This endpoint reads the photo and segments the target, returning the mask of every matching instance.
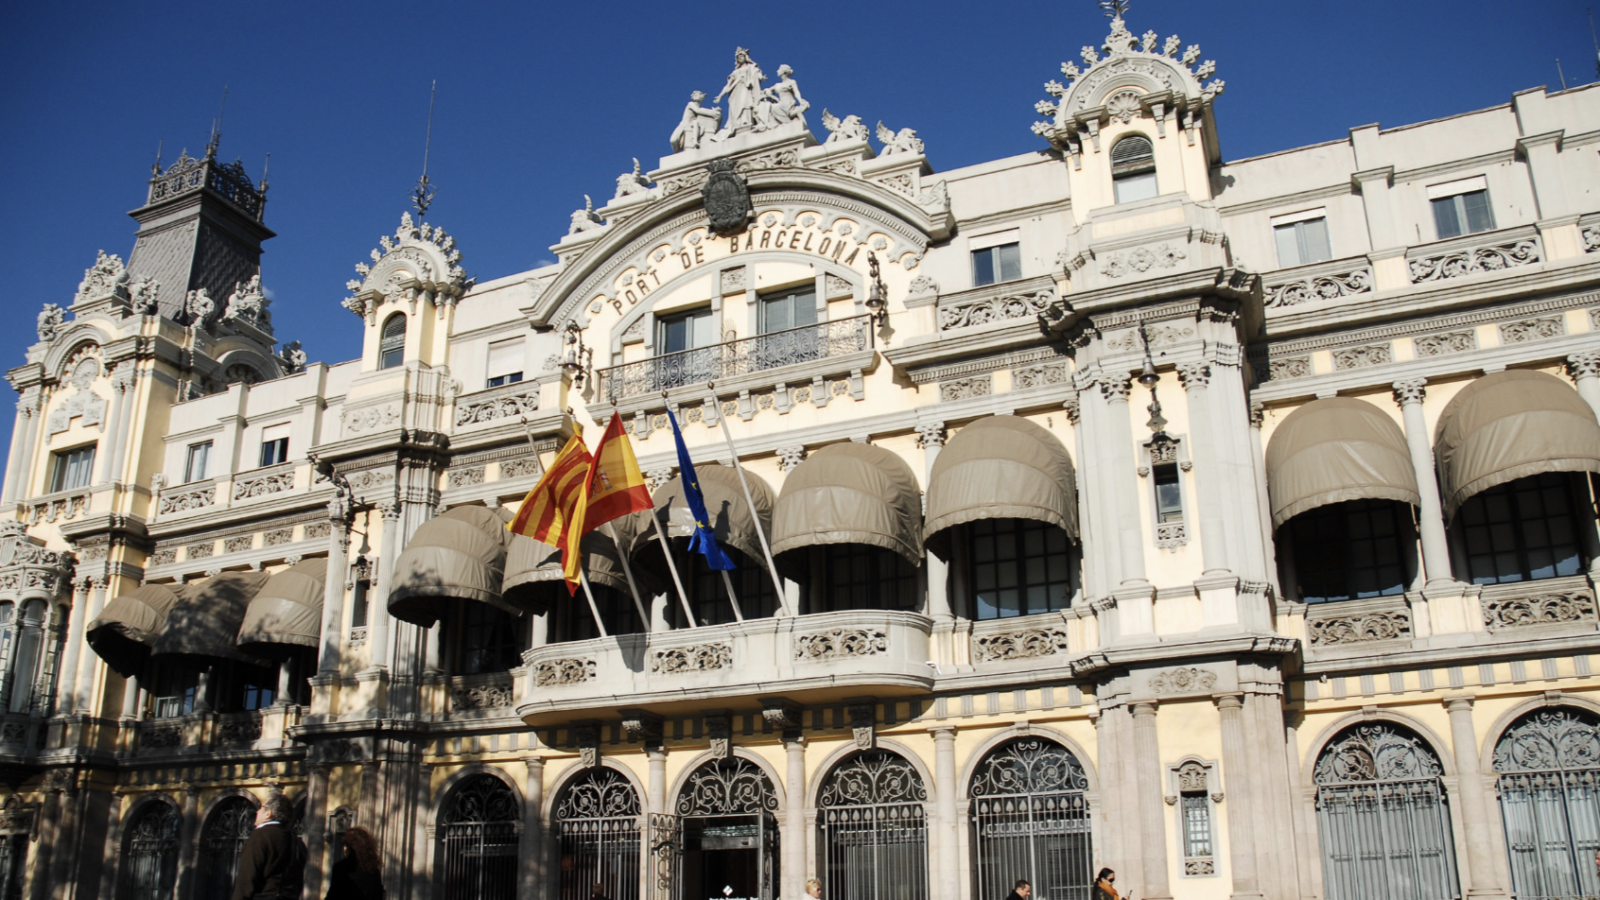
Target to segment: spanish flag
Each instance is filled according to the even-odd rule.
[[[593,460],[583,441],[580,428],[575,425],[575,432],[553,461],[550,467],[524,500],[515,518],[506,526],[510,531],[530,537],[561,550],[563,554],[563,576],[570,594],[575,594],[580,583],[581,561],[579,539],[584,532],[584,523],[588,506],[587,491]]]
[[[637,511],[653,510],[653,502],[645,479],[639,467],[620,414],[614,412],[594,452],[594,460],[587,487],[588,506],[581,532],[586,534],[606,523]]]

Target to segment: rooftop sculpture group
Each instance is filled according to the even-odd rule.
[[[707,96],[702,91],[694,91],[671,137],[672,148],[676,151],[701,148],[706,142],[720,142],[747,132],[762,132],[798,121],[804,123],[804,114],[810,105],[802,96],[790,66],[781,64],[777,71],[778,81],[773,87],[762,87],[767,77],[744,48],[736,48],[735,68],[730,74],[724,87],[711,102],[716,105],[728,99],[728,119],[723,125],[721,107],[707,108],[701,105]]]

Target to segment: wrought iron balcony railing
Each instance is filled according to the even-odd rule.
[[[871,315],[863,315],[757,335],[747,338],[651,357],[647,359],[599,370],[596,374],[601,380],[601,396],[613,402],[629,397],[640,396],[678,387],[831,358],[872,349]]]

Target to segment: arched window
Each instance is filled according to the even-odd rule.
[[[1285,586],[1293,598],[1309,604],[1403,594],[1416,574],[1416,533],[1409,504],[1394,500],[1365,499],[1326,504],[1296,515],[1280,529],[1276,540],[1289,552],[1279,555]]]
[[[1020,877],[1029,879],[1038,898],[1087,898],[1092,882],[1094,861],[1088,803],[1084,794],[1089,784],[1081,763],[1069,750],[1057,743],[1037,737],[1024,737],[1004,743],[990,751],[976,766],[969,789],[975,897],[1003,897]]]
[[[1594,523],[1580,521],[1580,510],[1590,507],[1585,473],[1550,472],[1517,479],[1479,492],[1462,504],[1451,529],[1465,560],[1465,579],[1474,584],[1498,584],[1576,575],[1589,567],[1582,546],[1582,529],[1594,529]]]
[[[1158,196],[1158,189],[1153,149],[1150,139],[1141,135],[1129,135],[1116,142],[1111,151],[1112,175],[1116,203],[1123,203]]]
[[[1594,895],[1600,890],[1593,863],[1595,851],[1600,847],[1600,719],[1591,713],[1558,707],[1529,713],[1506,730],[1495,746],[1494,763],[1515,895],[1529,900]]]
[[[493,775],[479,774],[467,778],[454,789],[445,803],[438,830],[441,847],[443,894],[444,900],[514,900],[517,893],[518,868],[517,857],[520,811],[516,796],[505,783]]]
[[[44,642],[44,627],[49,608],[44,600],[34,599],[23,606],[21,620],[17,624],[17,636],[16,649],[10,668],[8,710],[13,713],[28,713],[34,699],[35,685]]]
[[[663,896],[683,899],[720,896],[729,888],[728,896],[751,898],[775,898],[780,876],[776,791],[766,773],[753,762],[736,757],[705,762],[690,775],[669,814],[651,815],[651,844],[655,872],[654,879]]]
[[[1354,726],[1338,734],[1318,757],[1313,776],[1327,900],[1360,900],[1380,896],[1397,900],[1442,900],[1460,895],[1451,822],[1441,778],[1442,767],[1437,755],[1415,734],[1401,727],[1381,722]]]
[[[379,369],[386,369],[399,366],[403,361],[404,356],[407,321],[404,313],[394,313],[384,321],[381,335],[379,353]]]
[[[124,851],[122,885],[122,900],[171,900],[177,873],[177,856],[180,820],[178,808],[160,801],[147,804],[130,823]]]
[[[554,812],[560,847],[560,900],[589,900],[593,884],[604,884],[606,897],[616,900],[638,900],[641,842],[641,806],[637,791],[620,773],[599,767],[581,776],[568,786]]]
[[[223,801],[211,813],[201,837],[201,860],[205,870],[201,897],[205,900],[227,900],[231,898],[237,873],[240,851],[253,830],[257,805],[246,797],[234,797]]]
[[[528,648],[529,616],[516,617],[497,607],[471,600],[463,600],[455,603],[450,612],[441,619],[440,643],[445,669],[451,675],[462,676],[504,672],[521,664],[521,653]]]
[[[834,900],[908,900],[928,896],[928,848],[925,812],[926,788],[915,768],[900,755],[882,750],[868,750],[854,755],[837,765],[823,781],[817,803],[824,888]]]

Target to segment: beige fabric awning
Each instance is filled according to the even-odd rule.
[[[1335,397],[1315,400],[1290,413],[1274,432],[1265,456],[1274,530],[1298,514],[1325,505],[1356,499],[1390,499],[1418,506],[1420,498],[1405,436],[1397,422],[1371,403],[1353,398]]]
[[[1553,375],[1537,371],[1511,370],[1479,378],[1459,392],[1444,409],[1435,433],[1435,451],[1447,521],[1461,504],[1480,491],[1521,478],[1548,472],[1600,472],[1600,426],[1592,409],[1572,387]]]
[[[931,471],[927,495],[927,518],[924,528],[924,545],[943,559],[949,559],[947,529],[965,523],[988,519],[1031,519],[1060,527],[1076,538],[1078,531],[1075,474],[1071,457],[1060,441],[1043,427],[1016,416],[996,415],[967,424],[940,450]]]
[[[168,614],[192,588],[184,585],[167,585],[151,584],[122,593],[108,601],[102,612],[87,628],[86,637],[91,647],[114,670],[125,677],[139,674],[167,620]]]
[[[849,442],[822,447],[787,476],[773,516],[772,548],[775,555],[810,546],[849,543],[881,547],[896,552],[914,564],[921,565],[921,504],[919,487],[910,468],[900,457],[881,447]]]
[[[152,650],[152,656],[186,656],[253,661],[238,648],[238,638],[241,625],[250,602],[271,577],[267,573],[245,572],[225,572],[190,586],[191,590],[181,597],[168,614],[166,623]]]
[[[252,653],[272,653],[273,649],[262,645],[287,645],[317,648],[321,637],[321,622],[328,560],[324,558],[306,560],[280,572],[274,573],[250,602],[238,635],[238,644]]]
[[[456,507],[421,525],[396,561],[392,589],[387,601],[389,612],[399,619],[422,626],[430,626],[439,620],[451,598],[484,602],[520,616],[520,610],[502,600],[501,589],[511,533],[504,527],[511,518],[510,512],[477,506]]]
[[[509,602],[518,596],[520,588],[543,583],[563,583],[560,550],[528,537],[514,534],[510,539],[501,591]],[[585,571],[592,585],[602,585],[626,592],[629,586],[616,547],[610,537],[598,530],[583,537],[580,549],[583,554]]]
[[[754,564],[764,567],[764,555],[756,529],[756,521],[746,500],[736,470],[711,461],[694,465],[717,542],[723,547],[736,549]],[[619,538],[629,534],[630,558],[637,574],[645,573],[659,584],[671,584],[670,575],[660,554],[658,539],[645,512],[617,521]],[[693,534],[695,523],[684,499],[681,474],[661,486],[653,495],[654,513],[663,525],[669,538],[686,538]],[[765,481],[752,472],[745,473],[761,524],[770,536],[776,495]]]

